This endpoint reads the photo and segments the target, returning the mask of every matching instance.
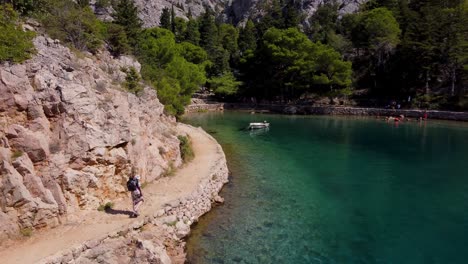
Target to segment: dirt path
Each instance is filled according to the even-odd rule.
[[[126,213],[131,207],[130,198],[117,200],[114,207],[116,214],[107,214],[103,212],[93,211],[82,212],[78,217],[79,221],[71,222],[51,230],[35,233],[32,237],[13,246],[0,251],[1,263],[19,263],[23,264],[36,262],[45,257],[49,256],[78,244],[101,237],[113,231],[118,230],[134,222]],[[139,219],[158,211],[168,202],[188,196],[197,189],[201,180],[210,177],[210,169],[221,154],[216,142],[203,131],[186,125],[179,125],[178,129],[189,134],[192,140],[196,159],[178,170],[174,176],[164,178],[146,186],[143,190],[146,202],[141,206],[141,214]]]

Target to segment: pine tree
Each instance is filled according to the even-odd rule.
[[[257,30],[259,33],[259,35],[263,35],[269,28],[274,27],[280,29],[286,28],[285,27],[285,25],[281,7],[280,0],[272,0],[270,5],[267,6],[266,13],[261,19],[259,23],[256,24]]]
[[[216,47],[219,46],[218,32],[215,22],[213,14],[208,9],[200,18],[200,45],[206,50],[210,57],[213,56],[216,51]]]
[[[131,51],[131,47],[129,46],[127,37],[124,28],[120,25],[112,23],[107,24],[107,37],[106,41],[110,50],[110,51],[113,55],[117,56],[128,53]]]
[[[90,2],[89,0],[77,0],[76,2],[79,6],[83,8],[84,7],[85,7],[89,6]]]
[[[300,22],[299,19],[299,13],[298,13],[295,0],[289,0],[285,8],[283,13],[284,21],[284,27],[287,28],[293,27],[297,27]]]
[[[310,27],[308,29],[308,34],[313,41],[319,41],[323,43],[328,44],[328,35],[333,34],[336,30],[339,13],[339,5],[335,2],[327,2],[320,5],[317,10],[314,14],[309,20]]]
[[[142,27],[142,23],[138,16],[138,9],[135,4],[133,0],[120,0],[114,8],[115,12],[113,15],[114,19],[114,23],[118,24],[123,26],[128,39],[131,46],[135,46],[138,42],[138,38]]]
[[[166,6],[164,9],[163,7],[162,13],[160,19],[160,27],[163,28],[170,30],[171,28],[171,14],[168,8]]]
[[[186,30],[185,35],[185,39],[186,41],[195,45],[199,45],[200,41],[200,34],[197,21],[193,19],[189,19]]]
[[[171,8],[171,30],[174,34],[176,30],[175,19],[175,14],[174,5],[172,5]]]
[[[176,42],[179,43],[183,42],[185,40],[185,36],[187,29],[187,22],[183,19],[184,18],[176,17],[173,24],[174,24],[174,27],[175,31],[173,32],[175,36]]]
[[[244,52],[248,50],[255,51],[257,42],[256,37],[256,31],[255,26],[252,20],[248,20],[245,26],[245,27],[240,30],[239,39],[239,47],[241,52]]]

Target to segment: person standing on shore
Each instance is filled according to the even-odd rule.
[[[140,183],[140,176],[136,174],[136,173],[133,169],[131,175],[127,183],[127,187],[128,189],[131,193],[132,200],[133,212],[131,216],[129,217],[137,217],[140,215],[139,214],[138,210],[140,206],[144,201]]]

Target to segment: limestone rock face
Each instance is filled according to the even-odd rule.
[[[95,209],[107,199],[112,199],[126,193],[125,183],[132,167],[140,174],[143,182],[157,180],[168,167],[181,165],[179,142],[175,134],[175,120],[163,114],[163,105],[159,102],[155,91],[147,86],[139,96],[124,91],[121,86],[125,79],[124,67],[135,67],[139,72],[140,64],[132,58],[126,57],[115,59],[106,52],[93,56],[89,54],[75,54],[55,40],[39,35],[34,41],[38,54],[23,64],[12,65],[6,64],[0,66],[0,241],[19,234],[20,229],[53,227],[65,221],[68,214],[76,210]],[[165,151],[160,153],[162,147]]]
[[[265,10],[262,9],[263,3],[266,1],[260,0],[233,0],[227,7],[227,13],[229,13],[233,21],[242,23],[246,21],[249,17],[255,19],[261,17],[264,13]],[[305,15],[305,20],[312,16],[320,5],[328,1],[326,0],[302,0],[300,5],[301,7],[299,11]],[[369,0],[337,0],[337,2],[340,6],[340,13],[342,14],[351,13],[357,11],[360,5]]]
[[[137,5],[139,12],[139,16],[143,23],[144,27],[150,27],[159,26],[161,16],[163,8],[167,8],[171,9],[173,5],[176,16],[188,19],[187,16],[189,14],[189,10],[193,17],[197,17],[205,11],[205,6],[207,6],[219,13],[221,13],[225,4],[226,0],[205,0],[181,1],[159,0],[135,0],[135,4]]]
[[[189,13],[194,17],[198,17],[205,11],[205,7],[208,7],[224,20],[242,24],[246,22],[248,18],[257,19],[263,16],[265,12],[264,7],[266,2],[270,0],[191,0],[181,1],[159,0],[134,0],[139,12],[139,16],[142,21],[145,28],[159,26],[161,14],[164,8],[174,8],[176,16],[186,19]],[[315,13],[319,5],[328,0],[302,0],[299,11],[304,14],[306,20]],[[360,5],[369,0],[336,0],[340,6],[340,14],[351,13],[357,11]],[[112,14],[115,11],[110,7],[104,8],[96,6],[96,0],[91,0],[90,4],[97,16],[104,21],[113,21]]]

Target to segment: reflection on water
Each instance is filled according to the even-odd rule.
[[[403,122],[396,126],[377,119],[320,117],[257,116],[236,113],[194,115],[189,122],[217,132],[212,135],[221,143],[228,159],[228,165],[232,174],[231,181],[222,191],[226,203],[214,209],[197,224],[188,242],[188,257],[191,263],[418,263],[466,263],[468,238],[468,175],[466,172],[468,157],[468,128],[465,124],[441,122]],[[269,131],[247,131],[238,129],[259,118],[268,120],[272,126]]]
[[[249,132],[250,136],[255,137],[253,136],[258,136],[263,135],[267,133],[268,133],[268,132],[270,128],[268,126],[267,128],[255,129],[253,129],[249,130]]]

